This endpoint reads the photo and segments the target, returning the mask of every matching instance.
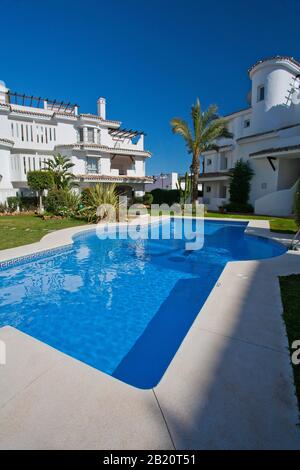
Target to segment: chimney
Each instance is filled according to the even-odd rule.
[[[105,120],[106,118],[106,99],[102,97],[100,97],[97,101],[97,106],[98,116]]]
[[[7,103],[9,102],[8,93],[9,90],[6,87],[5,83],[1,80],[0,81],[0,103]]]

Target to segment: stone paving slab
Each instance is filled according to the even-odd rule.
[[[1,366],[1,383],[5,384],[4,393],[1,385],[0,400],[0,449],[153,449],[172,449],[172,443],[163,418],[152,390],[140,390],[125,384],[82,363],[11,327],[0,328],[0,339],[5,341],[7,350],[7,366]]]

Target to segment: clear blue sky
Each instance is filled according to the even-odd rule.
[[[99,96],[107,97],[107,118],[121,120],[124,127],[144,130],[147,134],[145,147],[154,153],[146,168],[148,174],[171,171],[185,172],[191,162],[180,137],[172,135],[169,122],[173,116],[188,118],[191,105],[198,96],[204,108],[211,103],[218,104],[220,113],[225,114],[246,106],[246,95],[250,85],[246,70],[258,59],[278,54],[294,56],[300,60],[299,37],[300,2],[291,0],[252,0],[248,2],[235,0],[212,1],[192,0],[99,0],[8,1],[3,0],[0,5],[2,14],[0,31],[1,47],[1,59],[0,78],[14,91],[79,103],[81,112],[96,112],[96,101]]]

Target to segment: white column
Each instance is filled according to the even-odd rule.
[[[84,143],[88,142],[87,129],[87,128],[85,125],[83,128],[83,141]]]
[[[95,128],[93,129],[94,137],[94,143],[97,143],[97,128]]]

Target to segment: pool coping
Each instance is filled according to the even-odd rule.
[[[0,434],[0,448],[87,448],[110,449],[244,449],[300,449],[299,419],[285,329],[282,318],[282,307],[277,275],[300,273],[300,253],[288,251],[283,255],[270,259],[250,261],[236,261],[228,263],[158,385],[153,390],[139,390],[90,367],[11,327],[0,328],[0,336],[7,344],[8,356],[12,355],[12,364],[1,369],[5,379],[0,387],[0,418],[3,425]],[[75,234],[96,228],[89,225],[60,230],[47,235],[39,242],[21,247],[0,251],[0,262],[21,256],[26,256],[70,245]],[[217,221],[249,222],[246,231],[248,235],[262,236],[288,245],[291,238],[270,232],[268,221],[260,220],[209,218]],[[85,437],[82,441],[81,419],[87,415],[90,421],[85,424]],[[90,399],[90,406],[84,401],[84,392],[92,394],[95,389],[98,395]],[[72,388],[60,379],[67,376]],[[105,397],[105,403],[99,406],[99,396]],[[22,412],[24,408],[29,410],[27,414]],[[147,225],[148,220],[140,220]]]

